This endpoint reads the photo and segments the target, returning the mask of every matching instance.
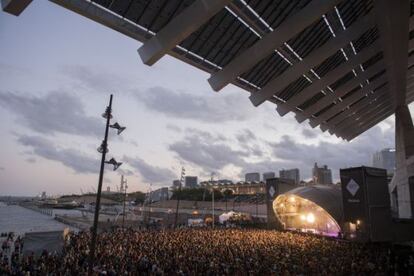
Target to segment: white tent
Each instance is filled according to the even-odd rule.
[[[223,213],[223,214],[219,216],[219,222],[222,224],[229,220],[233,215],[237,214],[237,213],[233,211],[229,211],[231,212]]]

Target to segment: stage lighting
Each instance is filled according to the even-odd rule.
[[[112,164],[114,167],[113,171],[114,169],[114,171],[123,164],[121,163],[123,162],[118,162],[113,158],[112,157],[109,161],[105,161],[105,163],[110,164]]]
[[[103,153],[104,151],[103,143],[101,146],[97,148],[97,150],[99,153]],[[107,147],[105,150],[106,153],[109,151]]]
[[[306,217],[307,222],[311,223],[315,222],[315,216],[311,213],[309,213]]]
[[[111,108],[109,107],[107,107],[105,111],[102,115],[103,118],[107,119],[108,118],[108,114],[111,120],[112,117],[111,112]]]
[[[120,135],[121,133],[122,132],[127,128],[125,127],[120,126],[117,122],[112,125],[109,126],[112,128],[117,129],[117,134]]]

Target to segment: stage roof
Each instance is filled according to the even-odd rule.
[[[167,53],[212,75],[208,80],[215,92],[232,83],[249,92],[251,101],[256,107],[266,101],[275,103],[277,112],[282,116],[292,111],[299,123],[308,119],[311,126],[316,127],[347,140],[351,140],[394,113],[396,107],[411,103],[414,99],[414,38],[414,1],[363,0],[181,0],[50,0],[53,2],[144,43],[137,51],[145,64],[152,65]]]

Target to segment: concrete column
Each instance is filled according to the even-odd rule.
[[[395,135],[396,151],[396,170],[393,182],[395,186],[398,196],[398,213],[400,218],[411,218],[414,210],[411,210],[411,201],[409,183],[409,177],[414,176],[414,127],[410,112],[407,105],[397,107],[395,114],[395,129],[396,137]]]

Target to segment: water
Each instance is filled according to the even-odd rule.
[[[35,211],[24,208],[20,206],[14,205],[10,205],[8,206],[0,201],[0,232],[14,232],[17,234],[23,234],[29,232],[55,231],[62,230],[66,228],[70,228],[72,230],[77,230],[53,219],[53,216],[44,215]]]

